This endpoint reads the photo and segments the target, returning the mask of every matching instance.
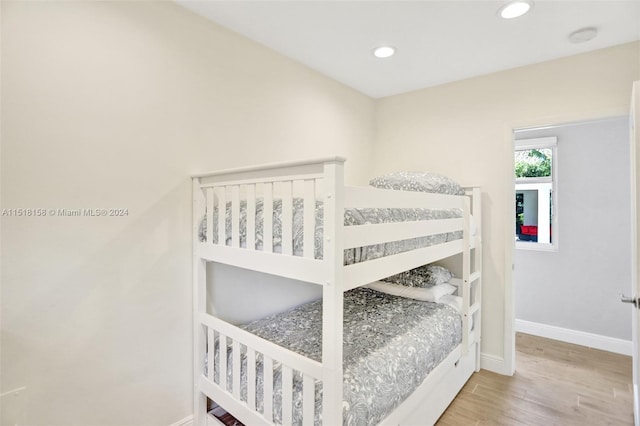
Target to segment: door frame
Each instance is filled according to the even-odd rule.
[[[527,119],[510,121],[503,124],[503,137],[506,155],[508,155],[507,167],[505,169],[504,187],[503,192],[507,200],[513,200],[515,196],[515,173],[513,155],[515,150],[514,131],[519,129],[539,127],[554,126],[612,118],[629,115],[629,108],[612,108],[607,110],[592,111],[566,115],[535,117]],[[515,242],[513,234],[513,222],[505,221],[503,230],[505,250],[504,257],[504,339],[503,346],[504,374],[512,375],[516,372],[515,325],[515,297],[513,275],[515,252]],[[511,217],[513,212],[513,202],[507,202],[503,212],[504,217]]]
[[[629,122],[630,138],[630,160],[631,220],[631,233],[632,238],[631,243],[631,297],[636,298],[640,297],[638,293],[639,266],[638,261],[638,233],[639,229],[638,214],[638,190],[640,190],[640,184],[638,172],[638,156],[640,153],[638,146],[640,142],[640,132],[638,129],[638,118],[640,115],[640,81],[634,81],[632,89],[630,123]],[[632,316],[633,366],[633,392],[634,414],[634,422],[636,426],[640,426],[640,410],[639,391],[640,361],[638,358],[640,351],[639,347],[640,343],[638,337],[640,324],[638,316],[640,313],[636,307],[634,307]]]

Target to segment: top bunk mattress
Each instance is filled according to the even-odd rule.
[[[395,409],[423,382],[426,377],[462,341],[462,323],[460,314],[450,306],[389,295],[367,288],[358,288],[344,293],[343,366],[343,417],[345,425],[364,425],[377,424]],[[316,361],[321,361],[322,347],[322,300],[317,300],[286,312],[280,313],[247,324],[241,328]],[[282,379],[279,366],[274,365],[274,421],[281,424],[282,416]],[[293,424],[301,424],[302,387],[301,378],[297,372],[294,376],[294,403]],[[258,357],[257,392],[257,411],[263,411],[262,382],[262,363]],[[315,403],[315,424],[321,423],[322,387],[317,383]],[[241,364],[241,395],[246,401],[246,358]],[[232,359],[228,353],[227,383],[231,383]],[[219,373],[215,361],[214,377],[217,381]],[[219,354],[216,343],[216,359]]]
[[[356,208],[345,209],[344,226],[445,219],[462,217],[462,211],[458,209],[391,208]],[[382,257],[461,239],[463,231],[458,231],[354,248],[344,251],[344,264],[347,265],[371,260]],[[302,198],[293,198],[293,256],[302,256],[304,233],[304,204]],[[323,259],[323,236],[324,210],[322,201],[315,202],[314,259]],[[282,200],[276,199],[273,203],[273,252],[282,253]],[[263,250],[263,221],[264,201],[260,198],[256,199],[255,225],[255,250]],[[239,233],[240,247],[246,247],[247,235],[247,203],[243,199],[240,203]],[[232,226],[231,215],[231,204],[227,202],[225,222],[226,245],[231,245]],[[205,214],[199,225],[198,237],[201,242],[206,242],[207,228],[207,218]],[[214,209],[213,243],[218,245],[218,209]],[[475,234],[472,220],[471,234]]]

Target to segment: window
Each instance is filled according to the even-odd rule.
[[[557,163],[556,153],[557,137],[547,137],[543,138],[516,140],[514,160],[515,166],[515,233],[516,247],[540,250],[553,250],[557,249],[556,193],[556,185]]]

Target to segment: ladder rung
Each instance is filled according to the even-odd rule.
[[[470,305],[469,314],[471,315],[475,314],[479,309],[480,308],[480,304],[478,303],[476,303],[471,306]]]

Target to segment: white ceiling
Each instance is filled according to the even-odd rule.
[[[496,11],[507,1],[390,1],[268,1],[203,1],[175,0],[180,4],[228,28],[252,39],[374,98],[378,98],[606,47],[640,39],[640,1],[537,0],[528,15],[510,20],[499,18]],[[572,44],[566,36],[579,28],[595,26],[600,31],[596,39],[580,44]],[[397,54],[387,59],[376,59],[371,50],[381,44],[391,44],[397,48]]]

